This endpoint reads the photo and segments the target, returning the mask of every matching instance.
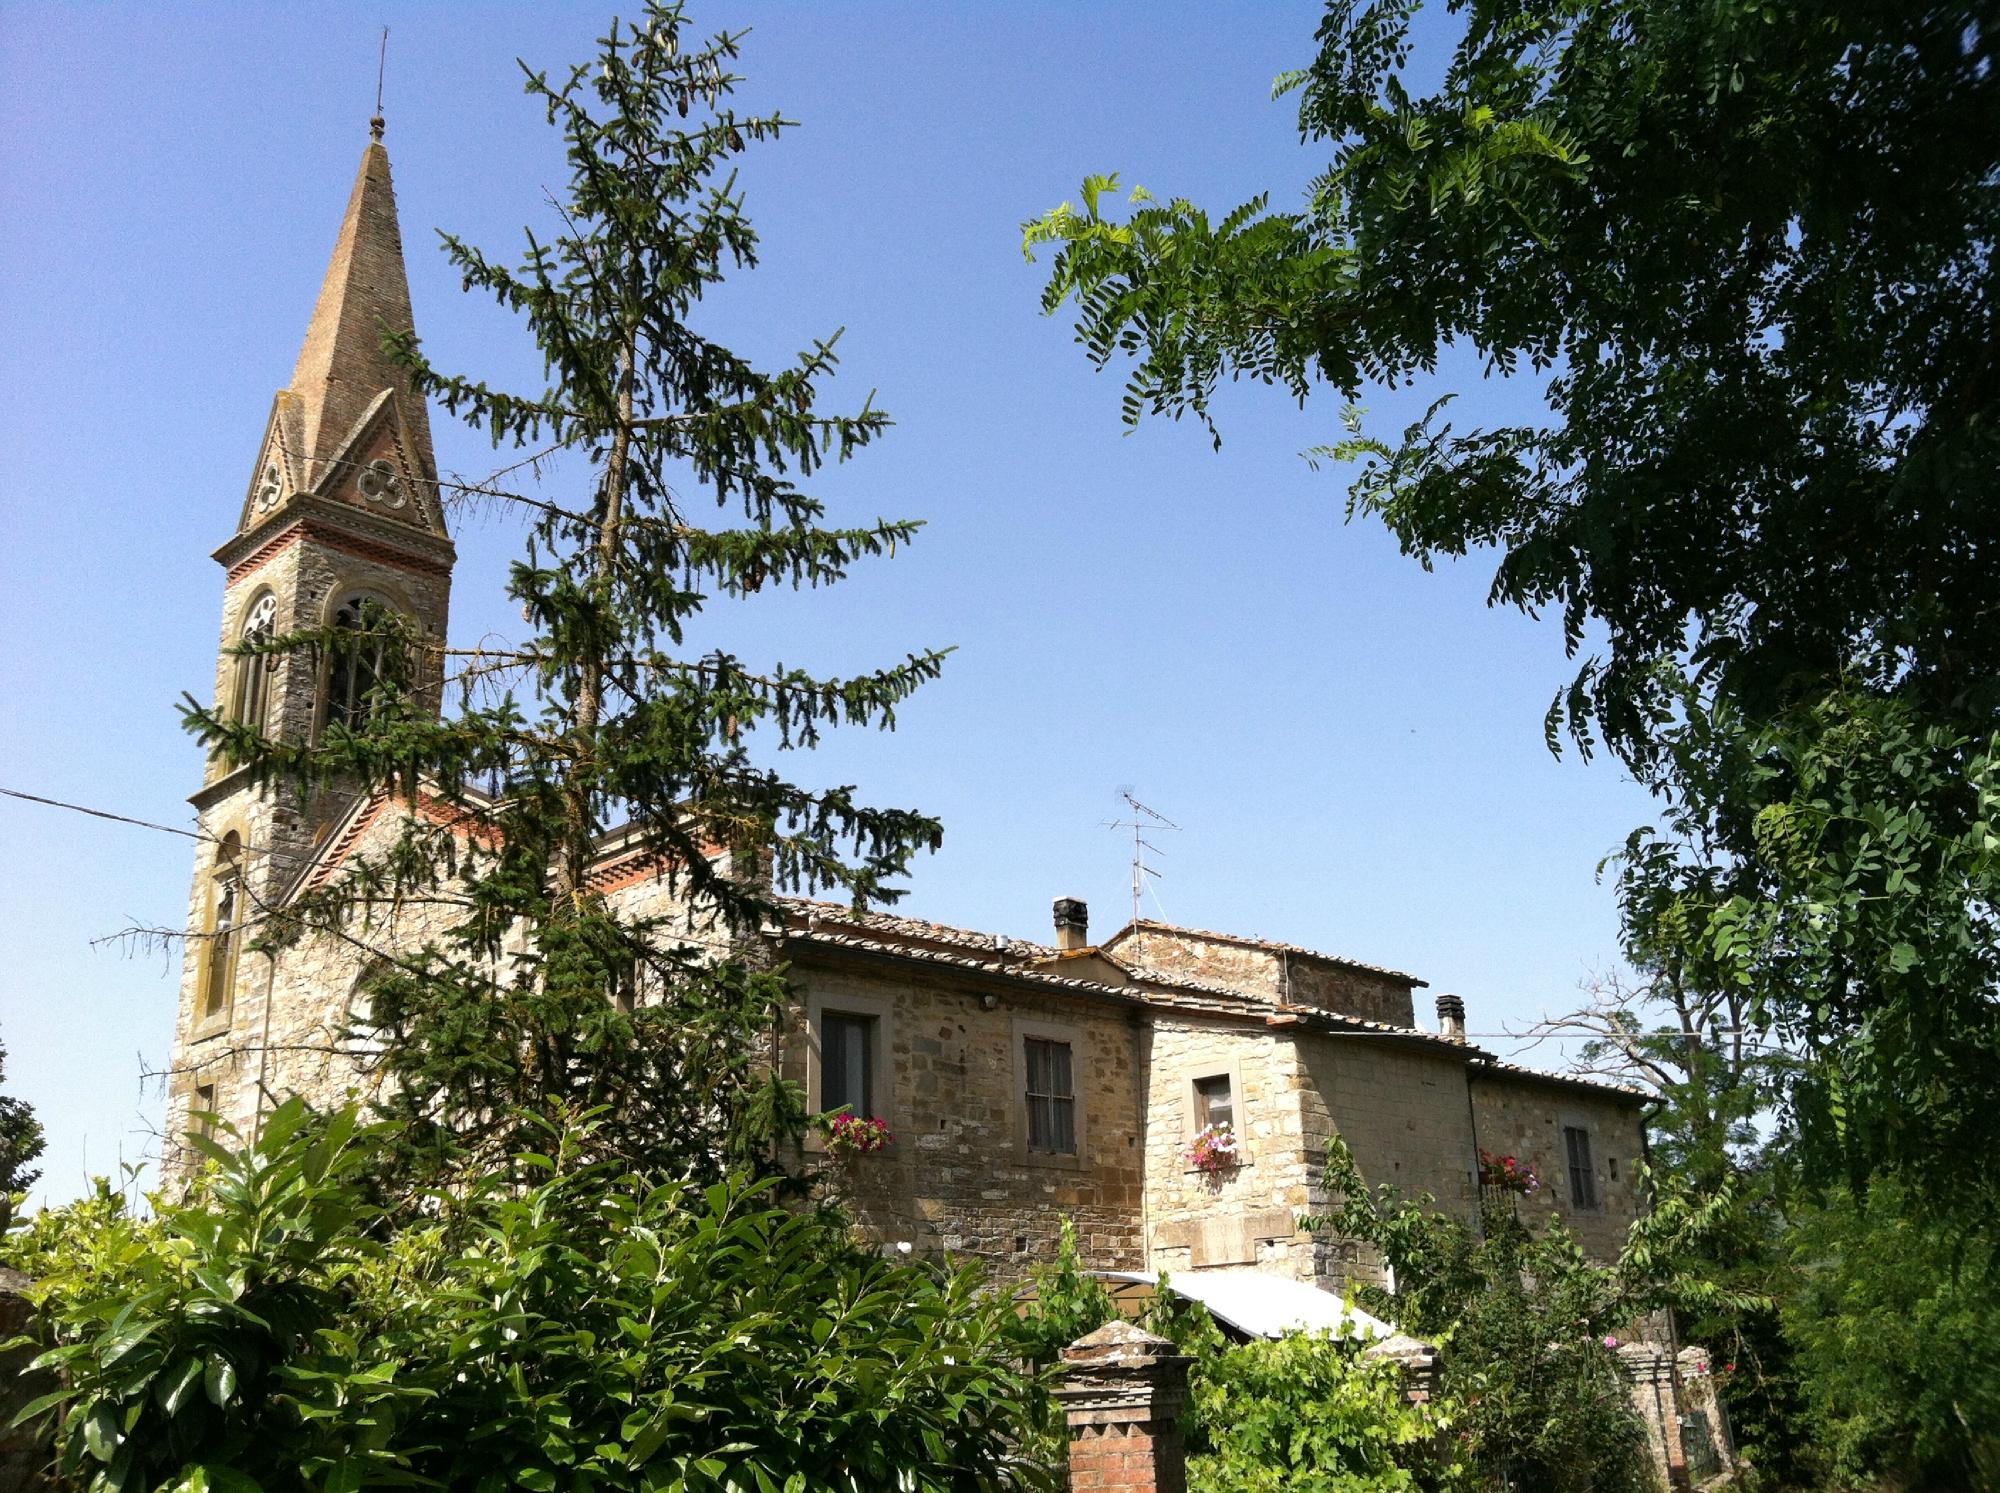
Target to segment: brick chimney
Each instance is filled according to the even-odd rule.
[[[1190,1359],[1178,1352],[1173,1344],[1119,1319],[1081,1338],[1063,1351],[1063,1375],[1054,1393],[1065,1409],[1070,1437],[1069,1463],[1072,1487],[1077,1490],[1119,1490],[1123,1493],[1186,1493],[1185,1452],[1177,1422],[1184,1404]]]
[[[1087,905],[1082,899],[1063,897],[1054,901],[1053,909],[1057,950],[1066,952],[1089,947]]]
[[[1449,1040],[1463,1042],[1465,1038],[1465,1007],[1462,998],[1454,994],[1440,994],[1436,1000],[1439,1034]]]

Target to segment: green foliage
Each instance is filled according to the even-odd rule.
[[[1622,892],[1631,938],[1745,992],[1749,1024],[1796,1040],[1806,1061],[1790,1111],[1816,1179],[1893,1169],[1915,1177],[1927,1203],[1993,1213],[1999,1197],[1980,1158],[2000,1146],[2000,888],[1992,783],[2000,719],[2000,616],[1986,599],[2000,546],[1990,475],[2000,454],[2000,382],[1992,378],[1994,244],[2000,233],[2000,32],[1979,3],[1887,7],[1868,0],[1468,0],[1435,88],[1410,85],[1412,0],[1328,0],[1311,65],[1279,80],[1300,98],[1300,137],[1331,157],[1300,207],[1274,211],[1259,197],[1224,217],[1138,192],[1128,213],[1107,208],[1112,177],[1025,228],[1025,248],[1056,247],[1044,308],[1076,302],[1078,339],[1096,364],[1131,360],[1124,412],[1208,415],[1218,382],[1249,377],[1302,397],[1323,382],[1348,401],[1346,436],[1315,454],[1358,462],[1349,512],[1378,515],[1421,563],[1495,549],[1494,603],[1560,613],[1570,651],[1604,638],[1550,711],[1548,739],[1607,746],[1669,805],[1667,826],[1635,836]],[[1547,412],[1485,429],[1452,421],[1449,390],[1400,435],[1371,430],[1354,404],[1367,386],[1427,379],[1448,346],[1535,387]]]
[[[1181,1422],[1189,1453],[1189,1486],[1193,1493],[1258,1493],[1262,1490],[1298,1489],[1308,1493],[1383,1493],[1436,1486],[1447,1473],[1438,1452],[1440,1421],[1404,1400],[1399,1373],[1392,1364],[1363,1361],[1357,1341],[1303,1334],[1233,1345],[1202,1305],[1171,1292],[1164,1274],[1141,1324],[1190,1356],[1189,1400]],[[1082,1267],[1073,1225],[1064,1220],[1055,1262],[1033,1269],[1033,1303],[1024,1320],[1037,1363],[1054,1364],[1069,1344],[1120,1316],[1107,1286]],[[1059,1407],[1049,1401],[1033,1447],[1042,1460],[1056,1462],[1066,1455],[1067,1438]]]
[[[1809,1181],[1858,1181],[1872,1159],[1889,1158],[1931,1205],[1978,1214],[1995,1206],[1991,1179],[1964,1162],[2000,1149],[2000,1029],[1994,999],[2000,984],[2000,738],[1948,723],[1883,680],[1879,689],[1846,682],[1759,723],[1686,692],[1680,720],[1659,733],[1668,766],[1658,781],[1697,785],[1668,803],[1664,825],[1635,832],[1619,861],[1620,894],[1645,954],[1668,971],[1741,996],[1746,1019],[1807,1059],[1771,1073],[1802,1129]]]
[[[4,1224],[11,1194],[27,1191],[40,1176],[40,1170],[31,1165],[43,1152],[46,1142],[41,1124],[26,1101],[0,1094],[0,1225]],[[5,1077],[6,1049],[0,1044],[0,1081]]]
[[[553,201],[558,231],[529,238],[515,267],[451,235],[443,247],[465,282],[520,318],[545,363],[547,387],[517,394],[435,368],[408,334],[384,332],[415,388],[507,447],[539,446],[517,467],[546,476],[537,492],[481,487],[471,497],[524,515],[528,542],[507,583],[531,636],[454,654],[379,612],[352,633],[304,633],[258,646],[292,655],[368,647],[387,659],[366,722],[306,740],[276,739],[190,701],[186,718],[208,748],[258,778],[427,801],[389,851],[350,858],[342,876],[264,915],[258,934],[269,945],[311,933],[357,942],[381,956],[368,995],[364,1047],[389,1083],[393,1162],[427,1176],[456,1165],[489,1170],[534,1141],[520,1115],[546,1099],[616,1111],[621,1155],[679,1165],[711,1181],[799,1131],[800,1097],[753,1058],[786,992],[779,975],[748,957],[717,962],[714,946],[755,932],[770,911],[771,888],[832,887],[858,903],[889,900],[913,853],[938,845],[938,823],[914,811],[866,807],[849,787],[802,787],[768,764],[840,725],[893,726],[898,705],[941,667],[934,650],[846,679],[747,665],[720,645],[708,602],[838,582],[857,561],[895,553],[920,526],[898,519],[837,528],[799,482],[871,444],[889,425],[882,411],[822,412],[837,337],[813,340],[787,367],[764,371],[697,329],[702,301],[730,272],[755,266],[758,244],[734,176],[741,153],[791,128],[780,115],[748,117],[731,108],[740,35],[694,36],[679,3],[650,3],[633,25],[613,21],[592,59],[554,75],[526,68],[526,89],[563,141],[571,175]],[[665,894],[701,909],[707,923],[634,916],[592,890],[589,872],[616,833],[616,847],[645,857]],[[421,950],[389,946],[382,920],[417,905],[449,925]]]
[[[1010,1307],[982,1292],[976,1274],[891,1264],[853,1249],[837,1220],[773,1205],[770,1179],[697,1185],[600,1164],[590,1122],[551,1131],[546,1152],[519,1158],[528,1186],[493,1177],[432,1201],[430,1218],[390,1232],[368,1206],[360,1174],[382,1131],[356,1129],[352,1111],[316,1123],[294,1101],[270,1115],[257,1146],[217,1158],[192,1195],[144,1224],[95,1203],[88,1231],[57,1219],[35,1225],[41,1319],[67,1386],[29,1410],[58,1413],[65,1474],[94,1493],[158,1489],[349,1490],[372,1486],[500,1488],[949,1490],[1044,1486],[1042,1474],[1015,1458],[1034,1384],[1014,1366],[1025,1345]]]
[[[1647,1313],[1663,1307],[1746,1310],[1760,1304],[1701,1276],[1699,1245],[1730,1216],[1731,1196],[1698,1199],[1669,1191],[1634,1228],[1618,1261],[1594,1266],[1559,1219],[1537,1236],[1519,1221],[1509,1201],[1488,1200],[1476,1226],[1434,1207],[1431,1199],[1400,1200],[1387,1185],[1371,1193],[1343,1142],[1329,1144],[1323,1186],[1333,1205],[1329,1215],[1301,1221],[1315,1231],[1367,1244],[1391,1267],[1393,1288],[1363,1286],[1358,1295],[1367,1309],[1441,1348],[1444,1394],[1463,1458],[1478,1479],[1549,1493],[1607,1493],[1648,1488],[1651,1472],[1613,1346]]]
[[[1062,1350],[1078,1339],[1120,1316],[1106,1282],[1088,1272],[1083,1263],[1073,1222],[1065,1217],[1060,1226],[1057,1257],[1053,1262],[1030,1268],[1033,1307],[1024,1320],[1034,1345],[1032,1359],[1045,1366],[1059,1362]]]
[[[1912,1487],[2000,1488],[2000,1282],[1991,1235],[1968,1236],[1911,1214],[1895,1186],[1882,1183],[1861,1199],[1841,1192],[1803,1214],[1789,1245],[1800,1286],[1784,1308],[1784,1328],[1794,1348],[1814,1458],[1829,1486],[1864,1486],[1877,1481]]]
[[[1436,1442],[1448,1428],[1435,1414],[1407,1402],[1395,1364],[1362,1359],[1359,1342],[1295,1333],[1276,1340],[1257,1340],[1204,1353],[1193,1377],[1188,1418],[1189,1486],[1196,1493],[1389,1493],[1437,1486],[1444,1473]]]
[[[60,1207],[44,1208],[15,1223],[0,1238],[0,1261],[37,1281],[59,1268],[66,1268],[132,1225],[127,1195],[113,1187],[108,1178],[94,1177],[90,1194]],[[102,1275],[109,1267],[101,1261],[92,1268]],[[137,1173],[128,1167],[127,1185]]]

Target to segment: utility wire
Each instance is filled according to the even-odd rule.
[[[0,786],[0,795],[162,833],[209,843],[218,843],[212,834],[157,823],[113,812]],[[1582,1031],[1553,1032],[1542,1034],[1501,1031],[1466,1031],[1462,1035],[1467,1038],[1520,1041],[1606,1040],[1601,1035]],[[1418,1027],[1391,1031],[1350,1031],[1327,1034],[1345,1037],[1400,1039],[1413,1035],[1432,1036]],[[1765,1035],[1759,1028],[1710,1028],[1710,1035]],[[1641,1033],[1636,1036],[1678,1036],[1678,1033]]]

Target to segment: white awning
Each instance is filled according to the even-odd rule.
[[[1218,1320],[1247,1335],[1274,1338],[1293,1332],[1322,1332],[1339,1335],[1346,1323],[1348,1335],[1367,1340],[1388,1339],[1397,1329],[1356,1307],[1346,1307],[1341,1297],[1296,1279],[1247,1271],[1190,1270],[1169,1273],[1166,1288],[1177,1295],[1203,1304]],[[1112,1281],[1159,1286],[1155,1272],[1096,1272],[1101,1278]]]

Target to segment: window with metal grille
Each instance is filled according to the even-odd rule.
[[[1233,1129],[1233,1097],[1230,1075],[1222,1074],[1195,1079],[1194,1083],[1197,1129],[1228,1125]]]
[[[1028,1143],[1031,1150],[1071,1155],[1077,1153],[1072,1048],[1067,1042],[1031,1037],[1024,1039],[1027,1081]]]
[[[364,729],[398,688],[405,661],[395,637],[395,614],[384,604],[361,592],[344,599],[333,616],[333,638],[321,714],[324,722],[357,731]]]
[[[874,1102],[874,1017],[827,1011],[821,1016],[821,1110],[829,1112],[845,1109],[857,1118],[877,1117]]]
[[[1597,1204],[1593,1175],[1589,1133],[1584,1127],[1566,1126],[1564,1130],[1572,1205],[1581,1208],[1594,1208]]]

